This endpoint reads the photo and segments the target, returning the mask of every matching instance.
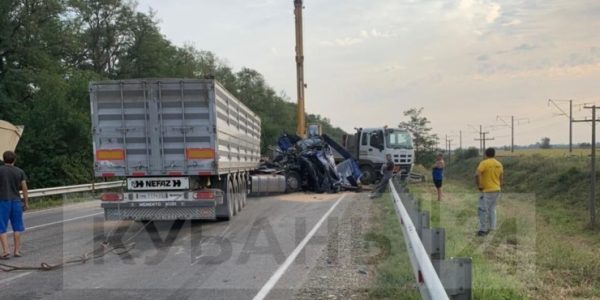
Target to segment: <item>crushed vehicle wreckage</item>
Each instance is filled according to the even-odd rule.
[[[335,162],[332,147],[339,147],[333,140],[325,135],[312,135],[306,139],[302,139],[295,135],[283,134],[278,140],[277,147],[272,148],[275,154],[273,159],[263,161],[256,172],[260,174],[280,174],[285,176],[285,192],[309,191],[317,193],[334,193],[344,190],[360,191],[361,187],[360,179],[362,174],[357,163],[352,157],[348,157],[337,165]]]

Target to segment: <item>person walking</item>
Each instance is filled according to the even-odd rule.
[[[16,154],[10,150],[3,153],[3,158],[5,165],[0,166],[0,242],[2,249],[2,254],[0,254],[0,259],[8,259],[10,256],[7,233],[9,220],[13,231],[14,247],[13,255],[16,257],[21,257],[21,234],[25,229],[23,218],[23,211],[28,210],[28,191],[26,182],[27,178],[25,172],[14,165],[16,160]],[[20,196],[19,190],[23,191],[23,200]]]
[[[386,161],[382,166],[380,171],[383,176],[382,178],[378,184],[375,188],[373,194],[371,194],[370,198],[374,198],[379,197],[382,195],[386,188],[390,179],[392,178],[394,169],[394,165],[391,154],[386,154]]]
[[[496,205],[500,195],[503,178],[503,167],[501,163],[495,159],[495,148],[489,148],[485,150],[485,159],[481,161],[476,171],[476,184],[480,192],[478,207],[479,225],[477,236],[483,236],[489,233],[490,230],[496,230]]]
[[[445,164],[442,153],[438,153],[436,156],[436,160],[432,168],[432,179],[437,191],[437,197],[438,201],[441,201],[442,193],[442,185],[444,174]]]

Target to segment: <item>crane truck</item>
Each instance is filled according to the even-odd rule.
[[[381,167],[386,161],[385,154],[390,154],[395,165],[394,173],[399,173],[401,178],[405,178],[411,172],[415,156],[412,141],[412,137],[411,133],[404,129],[398,128],[391,128],[385,127],[367,128],[357,128],[356,133],[352,135],[344,135],[340,145],[336,145],[330,138],[326,139],[335,151],[334,152],[336,159],[343,160],[351,157],[358,162],[362,175],[360,179],[362,183],[369,184],[377,180],[381,175],[379,171]]]
[[[90,97],[95,176],[101,178],[118,177],[125,178],[126,184],[124,191],[101,194],[101,205],[104,209],[106,220],[133,220],[137,221],[191,219],[230,219],[245,206],[251,172],[258,166],[260,158],[261,119],[214,79],[138,79],[130,80],[90,82]]]

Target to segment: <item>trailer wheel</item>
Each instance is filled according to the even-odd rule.
[[[235,216],[241,209],[240,207],[239,186],[237,177],[232,177],[231,180],[231,184],[233,192],[233,198],[232,196],[233,202],[233,210]]]
[[[245,207],[247,200],[248,191],[247,186],[247,178],[246,174],[243,174],[241,177],[240,182],[240,186],[241,186],[240,190],[241,202],[241,206],[244,207]]]
[[[217,219],[222,220],[230,220],[235,214],[234,206],[235,200],[233,187],[232,182],[230,178],[224,177],[221,184],[221,188],[224,192],[223,198],[223,204],[216,208],[218,212],[217,215]]]
[[[375,180],[376,176],[375,172],[372,166],[368,165],[361,165],[360,168],[362,175],[360,178],[361,183],[366,184],[371,184]]]
[[[239,174],[233,179],[234,183],[233,185],[234,187],[235,195],[236,213],[241,211],[242,207],[242,200],[241,181],[239,175]]]
[[[285,177],[286,175],[286,192],[291,193],[299,191],[301,187],[301,178],[298,172],[294,171],[287,171]]]

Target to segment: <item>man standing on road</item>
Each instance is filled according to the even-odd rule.
[[[496,203],[500,195],[502,180],[503,182],[503,167],[501,163],[495,159],[495,149],[491,148],[485,149],[485,158],[479,165],[476,172],[476,184],[481,194],[479,198],[478,210],[479,220],[479,229],[476,236],[483,236],[489,233],[490,230],[496,230]]]
[[[23,219],[23,211],[28,210],[28,191],[26,182],[27,178],[23,170],[14,166],[16,159],[16,154],[10,150],[3,153],[4,166],[0,166],[0,241],[3,253],[0,255],[0,259],[6,259],[10,256],[7,233],[9,220],[13,231],[14,245],[14,250],[13,254],[16,258],[21,256],[20,248],[21,246],[20,240],[21,234],[25,229]],[[23,199],[20,198],[19,190],[23,190]]]
[[[385,190],[387,186],[389,181],[393,175],[394,165],[391,154],[386,154],[386,162],[382,165],[381,170],[381,174],[383,174],[383,176],[379,183],[375,188],[373,194],[371,194],[370,198],[374,198],[379,197],[382,195]]]

